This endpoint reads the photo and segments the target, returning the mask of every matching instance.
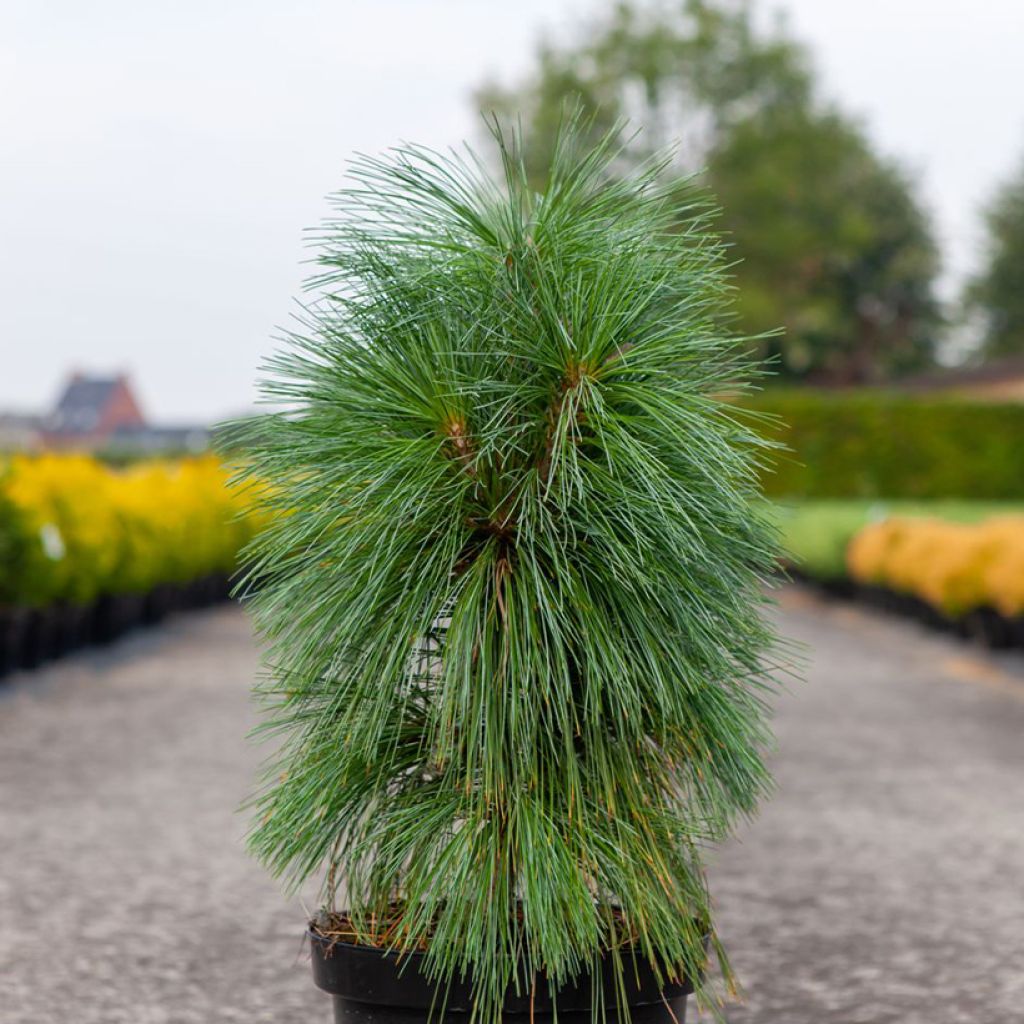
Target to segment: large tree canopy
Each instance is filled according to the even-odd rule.
[[[833,111],[794,110],[752,118],[735,126],[709,156],[707,175],[723,209],[721,221],[742,260],[735,270],[740,286],[740,313],[745,328],[754,332],[779,324],[785,331],[764,343],[777,356],[782,374],[847,384],[876,382],[930,362],[936,340],[937,308],[931,287],[937,262],[929,227],[899,169],[874,156],[860,131]]]
[[[932,359],[940,319],[932,288],[938,262],[929,224],[900,168],[876,155],[859,125],[818,98],[807,52],[781,29],[758,31],[748,2],[686,0],[672,5],[620,4],[576,45],[542,45],[534,73],[516,89],[485,85],[475,97],[481,109],[524,122],[533,148],[525,155],[531,177],[539,182],[567,104],[579,105],[591,118],[594,139],[623,117],[644,128],[625,143],[618,165],[630,167],[667,143],[678,139],[678,169],[700,171],[723,207],[720,225],[732,242],[743,332],[758,335],[783,327],[784,333],[762,340],[762,352],[776,355],[782,375],[838,383],[874,382],[926,364]]]
[[[1024,353],[1024,162],[1016,174],[1000,188],[985,213],[987,236],[987,256],[984,268],[968,288],[968,302],[982,315],[984,326],[982,349],[985,355],[1000,356]]]

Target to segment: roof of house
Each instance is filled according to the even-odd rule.
[[[121,390],[127,387],[127,381],[123,376],[103,377],[92,377],[76,373],[69,380],[54,410],[48,418],[47,427],[51,432],[69,434],[88,434],[100,426],[105,410]]]
[[[67,385],[54,411],[51,424],[54,429],[75,432],[89,432],[98,426],[103,410],[112,398],[119,383],[118,378],[89,378],[75,375]]]

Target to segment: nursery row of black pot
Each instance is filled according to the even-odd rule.
[[[45,662],[90,645],[108,643],[141,626],[158,623],[171,613],[204,607],[229,599],[231,585],[228,576],[221,574],[212,574],[184,583],[159,584],[147,593],[106,594],[87,606],[60,602],[40,607],[0,606],[0,676],[19,669],[31,669]]]
[[[961,616],[950,616],[917,596],[875,585],[861,584],[849,579],[822,580],[790,569],[789,575],[831,596],[849,600],[856,600],[879,610],[909,618],[930,628],[950,633],[995,649],[1024,648],[1024,616],[1007,617],[992,607],[979,607]]]

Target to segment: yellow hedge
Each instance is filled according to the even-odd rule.
[[[958,616],[980,607],[992,607],[1008,617],[1024,614],[1024,516],[1005,516],[970,525],[954,523],[932,518],[893,518],[865,527],[853,537],[847,550],[847,567],[852,578],[860,582],[874,584],[920,597],[948,615]]]
[[[76,454],[47,454],[39,456],[14,456],[0,472],[0,497],[13,514],[3,517],[3,528],[23,530],[23,564],[16,579],[8,580],[6,589],[19,603],[40,604],[60,599],[84,604],[102,593],[141,592],[163,582],[183,582],[213,573],[230,573],[235,567],[238,551],[252,533],[252,517],[245,517],[243,495],[228,487],[226,471],[213,455],[175,461],[146,462],[115,470],[88,456]]]

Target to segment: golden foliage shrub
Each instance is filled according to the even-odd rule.
[[[46,454],[39,456],[14,455],[0,471],[0,496],[15,515],[4,518],[4,529],[21,529],[27,556],[17,579],[8,581],[7,589],[19,603],[40,604],[58,600],[86,603],[103,593],[142,592],[164,582],[184,582],[214,573],[232,573],[239,551],[255,527],[241,492],[228,486],[227,473],[217,458],[207,455],[175,461],[148,461],[117,470],[83,454]]]
[[[1005,516],[970,525],[953,523],[933,518],[892,518],[863,528],[852,539],[847,550],[847,566],[852,579],[919,597],[953,617],[980,607],[992,607],[1009,617],[1024,614],[1024,516]]]

